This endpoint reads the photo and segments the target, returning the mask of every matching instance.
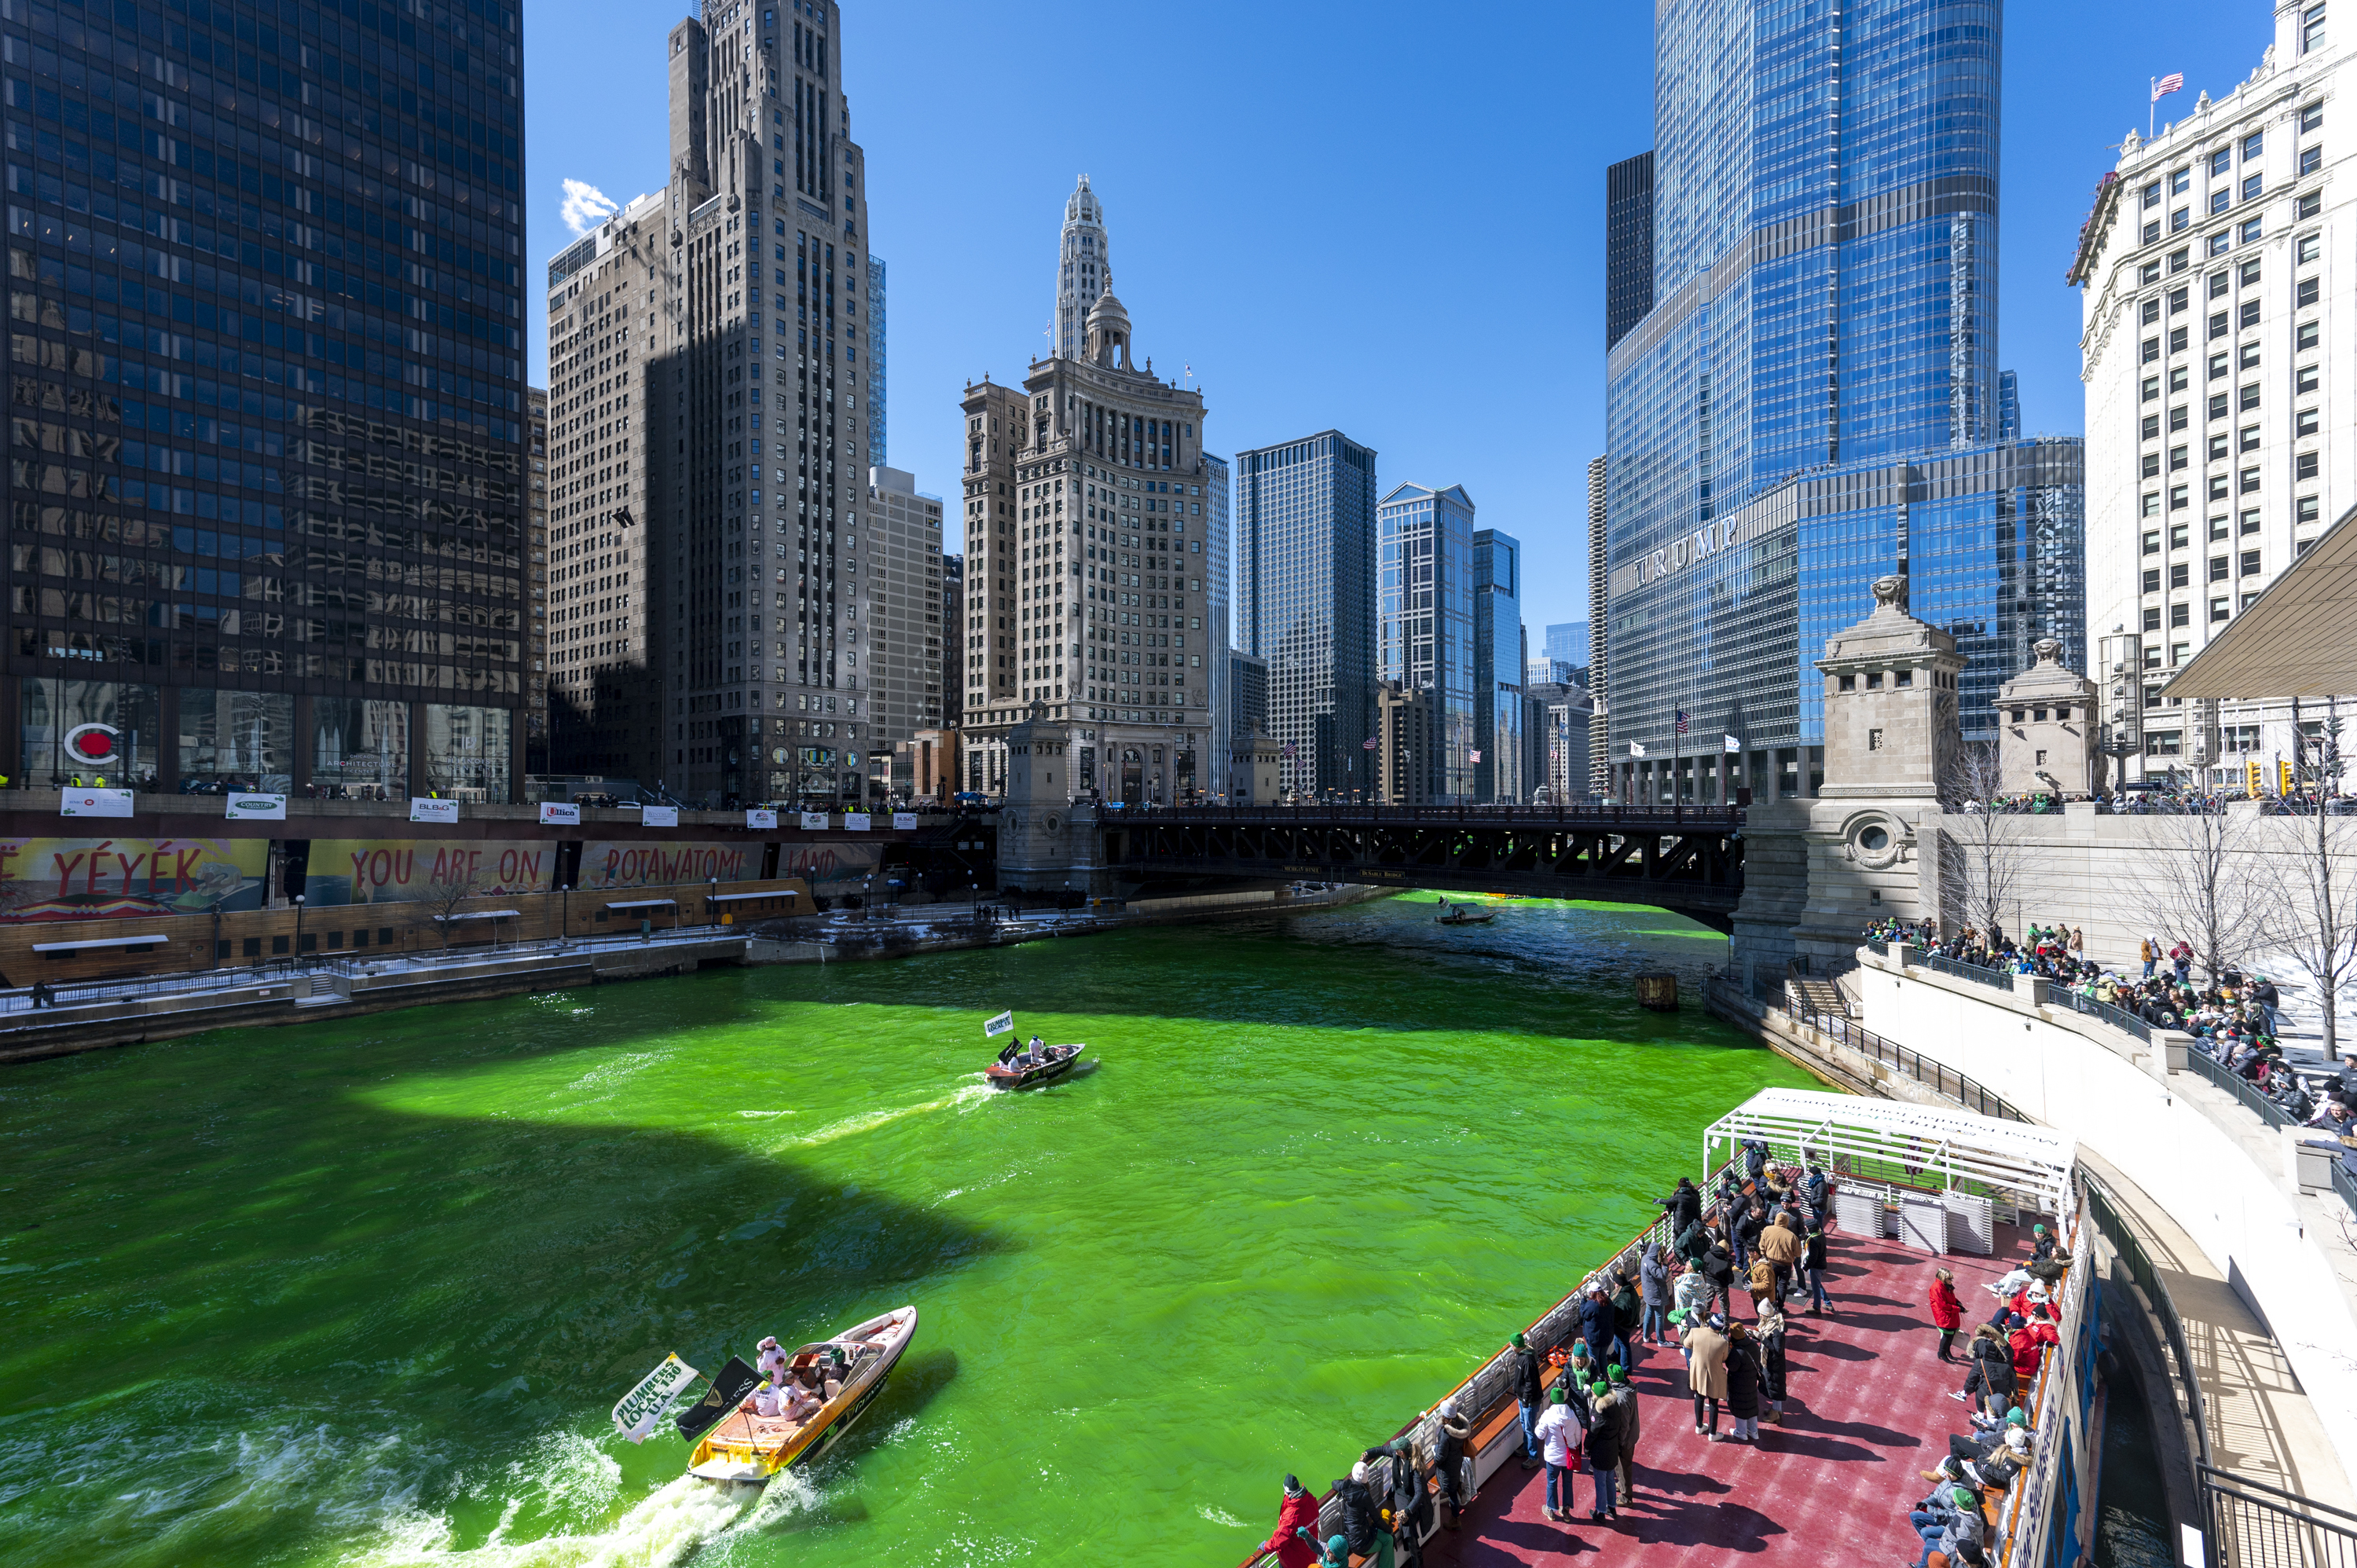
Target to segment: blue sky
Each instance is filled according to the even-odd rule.
[[[1601,444],[1603,168],[1651,144],[1650,5],[1414,6],[1383,3],[1062,7],[846,0],[844,45],[853,135],[866,150],[873,251],[888,261],[889,457],[937,495],[955,492],[959,399],[969,378],[1014,379],[1046,344],[1063,199],[1084,171],[1107,207],[1114,284],[1159,374],[1190,367],[1207,399],[1209,445],[1223,454],[1334,426],[1377,449],[1380,483],[1464,484],[1488,525],[1525,542],[1523,615],[1535,648],[1545,622],[1585,617],[1585,465]],[[2004,361],[2021,374],[2026,429],[2065,434],[2082,429],[2078,295],[2061,283],[2093,187],[2123,134],[2146,117],[2148,77],[2183,70],[2187,91],[2160,105],[2164,118],[2249,73],[2273,33],[2267,0],[2015,5],[2007,14],[2000,342]],[[685,6],[650,0],[525,0],[531,377],[545,379],[540,266],[574,237],[562,214],[569,178],[624,202],[665,177],[664,36]],[[2174,41],[2147,59],[2123,48],[2127,38]]]

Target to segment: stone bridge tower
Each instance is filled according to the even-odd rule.
[[[1830,639],[1817,666],[1824,677],[1824,781],[1820,796],[1754,805],[1745,826],[1745,891],[1734,920],[1730,979],[1752,992],[1781,993],[1787,963],[1803,958],[1819,973],[1851,958],[1867,924],[1884,917],[1911,919],[1941,908],[1937,848],[1942,801],[1961,754],[1958,677],[1967,662],[1951,635],[1908,614],[1905,578],[1890,575],[1872,585],[1877,606],[1867,617]]]

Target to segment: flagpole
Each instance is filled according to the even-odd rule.
[[[2148,119],[2147,142],[2153,138],[2157,123],[2158,77],[2150,77],[2148,81]]]

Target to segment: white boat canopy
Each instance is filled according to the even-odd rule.
[[[1944,1176],[1946,1187],[1968,1181],[2036,1198],[2035,1207],[2047,1213],[2069,1213],[2076,1140],[2049,1127],[1954,1110],[1832,1092],[1772,1088],[1760,1091],[1716,1122],[1705,1133],[1704,1168],[1708,1175],[1715,1145],[1749,1139],[1819,1160],[1835,1169],[1865,1169],[1870,1164]]]

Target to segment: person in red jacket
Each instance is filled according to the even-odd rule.
[[[1262,1553],[1275,1552],[1282,1568],[1314,1568],[1319,1554],[1297,1531],[1306,1526],[1315,1535],[1318,1522],[1318,1500],[1303,1487],[1293,1474],[1285,1476],[1283,1499],[1278,1525],[1258,1551]]]
[[[1944,1363],[1953,1363],[1955,1359],[1951,1353],[1952,1346],[1962,1322],[1962,1304],[1953,1287],[1952,1272],[1944,1268],[1934,1270],[1934,1276],[1929,1290],[1929,1306],[1933,1325],[1939,1331],[1938,1358]]]
[[[2007,1316],[2007,1342],[2012,1349],[2017,1382],[2025,1394],[2033,1388],[2044,1347],[2059,1344],[2059,1337],[2053,1324],[2041,1314],[2037,1319],[2026,1320],[2018,1314]]]

